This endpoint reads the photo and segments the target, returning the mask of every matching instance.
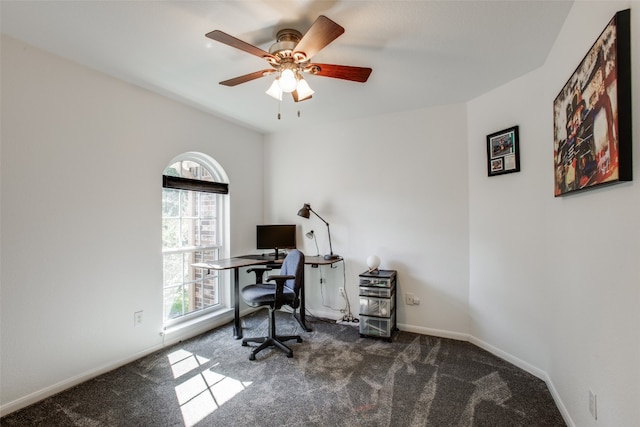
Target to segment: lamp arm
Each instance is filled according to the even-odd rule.
[[[332,246],[330,231],[329,223],[325,220],[318,214],[312,209],[310,208],[308,209],[312,212],[320,219],[326,224],[328,230],[328,234],[330,249],[330,255],[334,256],[333,255]]]
[[[320,256],[319,248],[318,246],[317,239],[314,234],[313,238],[316,246],[316,250],[317,254],[316,256]]]
[[[329,242],[330,248],[330,255],[333,256],[332,246],[331,239],[329,224],[327,223],[326,222],[328,233]]]
[[[328,226],[329,226],[329,223],[325,220],[318,214],[312,209],[310,208],[308,209],[312,212]]]

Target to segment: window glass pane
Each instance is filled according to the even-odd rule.
[[[216,237],[216,226],[217,224],[215,219],[200,219],[200,231],[199,236],[200,240],[199,245],[202,246],[212,246],[217,244]]]
[[[195,306],[199,309],[207,308],[218,304],[217,278],[211,278],[199,283],[196,288],[195,297]]]
[[[183,283],[183,259],[182,254],[165,254],[163,258],[163,267],[164,287],[168,287]]]
[[[195,258],[195,263],[210,262],[214,261],[218,259],[217,249],[212,250],[198,251],[194,252]],[[202,269],[196,269],[196,273],[198,272],[207,271]],[[211,273],[215,274],[215,270],[212,270]]]
[[[186,292],[183,285],[173,287],[164,289],[164,319],[172,319],[183,315],[189,311],[188,301],[186,297]]]
[[[162,213],[164,218],[169,217],[178,218],[180,213],[179,204],[180,190],[170,189],[163,189],[163,209]]]
[[[200,177],[198,176],[199,172],[199,165],[197,163],[190,161],[183,161],[182,164],[182,168],[181,173],[183,177],[188,178],[192,178],[196,179]]]
[[[189,218],[183,218],[180,224],[180,241],[182,247],[191,246],[195,246],[196,244],[195,233],[197,232],[196,227],[197,223],[197,219]]]
[[[179,238],[180,234],[180,219],[162,219],[162,249],[174,249],[180,247],[180,242]]]
[[[201,175],[200,179],[207,181],[215,181],[214,178],[208,170],[204,168],[201,168]]]
[[[198,217],[198,203],[199,197],[201,193],[193,191],[180,190],[180,201],[181,211],[182,217]]]
[[[204,281],[204,296],[206,305],[211,305],[218,304],[217,280],[217,278],[212,278]]]
[[[163,174],[169,176],[177,176],[177,177],[181,176],[180,173],[180,162],[176,162],[164,170]]]
[[[172,249],[179,248],[180,224],[180,220],[178,219],[166,218],[162,220],[163,232],[162,238],[163,240],[163,249]]]
[[[195,267],[191,265],[196,262],[196,251],[191,251],[182,254],[183,267],[182,272],[182,277],[184,282],[190,282],[195,279],[194,274]]]
[[[199,207],[200,217],[205,218],[215,218],[217,215],[217,210],[216,199],[218,196],[217,194],[209,193],[200,193],[199,197],[200,205]]]

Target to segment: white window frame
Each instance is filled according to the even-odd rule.
[[[231,306],[230,280],[228,274],[218,274],[218,305],[183,315],[177,318],[167,320],[163,319],[165,330],[180,324],[228,311]],[[216,228],[216,232],[220,239],[219,245],[215,247],[218,253],[218,259],[228,258],[230,251],[230,194],[219,194],[216,203]],[[224,169],[214,158],[199,152],[186,152],[175,157],[169,162],[163,171],[168,167],[178,162],[189,161],[197,163],[206,169],[213,177],[215,182],[229,184],[229,179]],[[162,248],[164,270],[164,255],[171,253],[182,253],[191,251],[195,248],[166,249]],[[161,301],[164,308],[164,295]]]

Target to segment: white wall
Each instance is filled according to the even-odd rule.
[[[468,192],[466,138],[466,109],[462,104],[340,123],[329,126],[306,129],[304,133],[281,133],[267,137],[265,152],[265,217],[275,222],[299,223],[303,234],[312,229],[316,232],[322,255],[329,251],[326,227],[315,215],[308,220],[296,216],[297,211],[306,201],[330,224],[334,252],[346,258],[346,286],[353,314],[358,315],[358,274],[366,270],[366,258],[373,253],[381,257],[381,268],[398,270],[399,294],[397,316],[402,329],[462,336],[468,332]],[[327,284],[322,294],[318,271],[307,270],[307,306],[316,315],[342,316],[323,306],[322,300],[334,309],[344,307],[336,288],[345,285],[342,267],[326,272]],[[412,291],[421,301],[419,306],[406,306],[400,296]],[[315,254],[316,248],[311,240],[300,238],[306,254]],[[321,100],[330,103],[338,100]]]
[[[225,168],[230,180],[233,254],[253,248],[255,224],[262,221],[260,202],[263,158],[262,136],[133,86],[43,52],[9,38],[2,37],[2,135],[1,182],[2,205],[1,326],[1,401],[3,410],[10,410],[101,370],[130,359],[161,345],[162,305],[161,213],[161,174],[172,158],[181,152],[200,151],[213,157]],[[144,324],[134,329],[133,312],[144,309]]]
[[[640,4],[632,2],[632,33],[634,181],[567,197],[553,198],[553,100],[615,12],[629,7],[629,2],[579,2],[574,6],[544,67],[468,103],[470,206],[470,285],[469,300],[472,336],[480,343],[486,343],[545,372],[569,422],[578,426],[636,426],[640,416],[640,230],[639,142],[640,104],[640,43],[635,43],[640,27]],[[485,135],[512,125],[520,125],[521,173],[488,178],[486,174]],[[598,394],[598,421],[593,420],[589,412],[588,389]]]

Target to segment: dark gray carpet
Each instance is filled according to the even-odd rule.
[[[231,323],[195,338],[162,350],[0,419],[1,426],[377,426],[565,426],[564,422],[544,382],[512,365],[469,343],[399,331],[392,342],[360,337],[357,327],[314,320],[308,321],[314,332],[302,332],[290,315],[279,313],[278,333],[301,333],[304,343],[289,342],[295,358],[288,358],[274,349],[264,350],[254,362],[247,360],[252,347],[244,347],[232,338]],[[259,336],[266,332],[266,310],[244,318],[245,336]]]

